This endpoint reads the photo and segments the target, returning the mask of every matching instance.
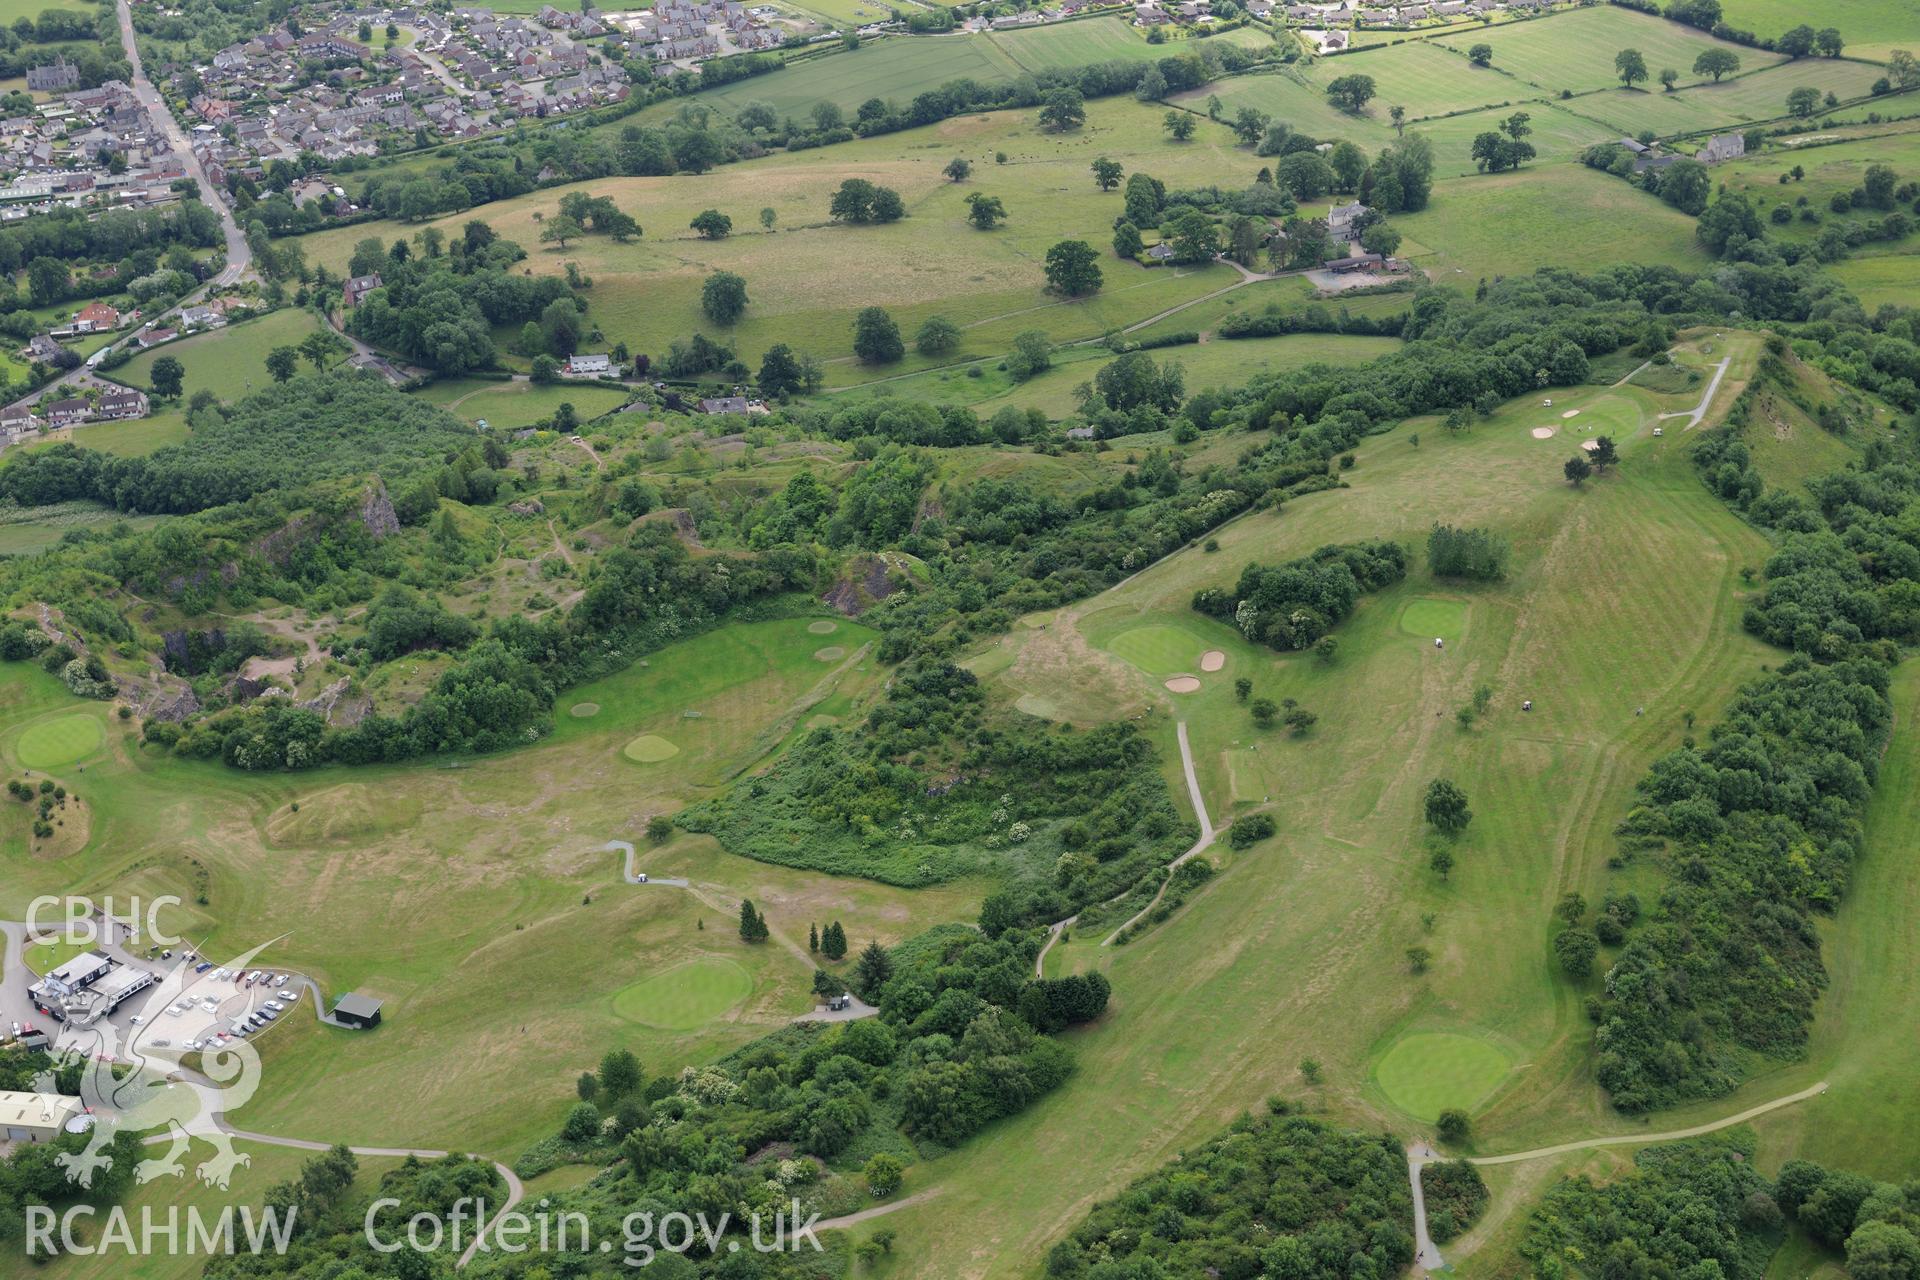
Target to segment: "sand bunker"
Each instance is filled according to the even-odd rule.
[[[1582,442],[1581,446],[1583,450],[1591,452],[1598,449],[1598,441],[1593,437]]]
[[[679,747],[663,737],[649,734],[637,737],[628,743],[622,753],[630,760],[642,763],[652,763],[666,760],[679,753]]]
[[[830,634],[837,630],[838,624],[832,621],[822,619],[809,623],[807,629],[811,634],[822,635]]]
[[[1196,678],[1189,675],[1183,675],[1167,680],[1164,685],[1169,691],[1179,694],[1187,694],[1199,691],[1202,683]]]
[[[599,704],[592,702],[581,702],[573,705],[568,713],[575,718],[589,718],[598,714],[600,708]]]
[[[1571,419],[1579,415],[1580,411],[1576,409],[1563,412],[1562,419]]]
[[[1531,430],[1532,437],[1536,439],[1550,439],[1556,435],[1556,429],[1549,427],[1537,427]]]
[[[845,656],[845,649],[840,646],[826,646],[814,652],[812,656],[816,661],[827,662],[837,661]]]
[[[1211,650],[1202,655],[1200,664],[1203,672],[1211,673],[1219,671],[1224,667],[1226,656],[1223,651]]]

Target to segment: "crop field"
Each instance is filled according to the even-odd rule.
[[[844,623],[832,638],[847,646],[846,662],[823,664],[805,618],[730,627],[653,654],[570,698],[600,705],[593,718],[561,717],[552,739],[535,749],[437,766],[253,776],[154,754],[136,745],[138,728],[103,718],[104,704],[76,705],[56,679],[20,662],[0,670],[0,746],[15,760],[72,757],[63,722],[84,715],[105,738],[87,757],[47,768],[91,806],[93,840],[58,863],[30,859],[21,821],[0,827],[0,915],[17,919],[31,895],[84,886],[89,893],[205,895],[189,934],[213,957],[287,934],[270,952],[275,963],[308,972],[331,994],[366,988],[387,998],[387,1023],[371,1036],[342,1033],[296,1017],[262,1041],[264,1084],[236,1121],[268,1132],[371,1144],[515,1150],[556,1127],[582,1060],[553,1046],[628,1044],[656,1074],[717,1056],[810,1007],[811,966],[801,961],[809,921],[841,918],[857,947],[972,915],[983,887],[966,883],[913,893],[747,863],[694,836],[643,847],[642,866],[657,876],[690,876],[693,890],[625,885],[609,837],[639,841],[648,816],[673,811],[774,747],[825,698],[859,698],[877,675],[859,651],[866,632]],[[751,992],[719,1009],[716,985],[704,1021],[675,1028],[632,1022],[634,986],[682,965],[736,966],[753,980]],[[767,946],[744,945],[731,927],[739,896],[753,896],[776,935]],[[621,748],[638,733],[659,733],[680,747],[671,761],[643,767],[620,761]],[[409,1082],[405,1088],[369,1089],[378,1079]],[[58,744],[39,725],[62,724]]]
[[[1694,220],[1619,180],[1576,164],[1534,167],[1510,174],[1437,182],[1428,209],[1395,219],[1409,242],[1400,250],[1438,282],[1472,282],[1481,277],[1530,271],[1538,263],[1551,261],[1578,271],[1626,260],[1696,268],[1706,265],[1708,257],[1694,239]],[[1527,209],[1528,217],[1516,219],[1503,215],[1516,208]]]
[[[1493,66],[1553,95],[1569,89],[1576,94],[1615,85],[1614,55],[1625,47],[1639,49],[1654,77],[1665,66],[1679,70],[1684,81],[1693,82],[1692,65],[1701,51],[1716,47],[1732,51],[1742,59],[1743,68],[1750,70],[1784,60],[1782,56],[1721,41],[1703,32],[1637,11],[1602,5],[1478,32],[1442,37],[1439,42],[1462,51],[1480,42],[1493,46]]]
[[[1722,0],[1723,18],[1733,27],[1753,31],[1764,38],[1776,37],[1796,25],[1836,25],[1844,34],[1848,55],[1883,60],[1893,48],[1913,48],[1915,41],[1913,8],[1904,0],[1835,0],[1812,11],[1802,0]]]
[[[987,682],[1007,697],[1044,693],[1094,717],[1141,713],[1171,760],[1174,720],[1185,721],[1214,822],[1263,808],[1279,819],[1280,837],[1238,854],[1169,921],[1124,948],[1074,940],[1075,963],[1101,966],[1126,998],[1113,1016],[1075,1036],[1083,1067],[1077,1083],[996,1130],[987,1158],[934,1162],[942,1205],[896,1214],[897,1250],[914,1274],[953,1274],[956,1249],[982,1275],[1023,1274],[1011,1260],[1040,1256],[1082,1206],[1274,1092],[1298,1096],[1302,1057],[1324,1064],[1320,1106],[1385,1125],[1398,1113],[1471,1106],[1481,1149],[1513,1150],[1563,1124],[1570,1106],[1597,1132],[1632,1132],[1635,1122],[1593,1111],[1580,987],[1549,963],[1549,906],[1568,888],[1596,892],[1614,844],[1611,829],[1648,762],[1680,740],[1687,710],[1706,718],[1772,655],[1740,631],[1741,574],[1767,544],[1698,485],[1681,438],[1651,439],[1651,416],[1697,397],[1597,388],[1514,402],[1466,434],[1420,419],[1362,445],[1346,489],[1249,516],[1218,530],[1219,552],[1187,549],[1106,594],[995,642],[1008,655]],[[1417,548],[1434,519],[1492,525],[1514,540],[1514,567],[1506,583],[1463,590],[1433,582],[1417,553],[1407,581],[1366,599],[1340,631],[1336,661],[1260,649],[1188,607],[1196,588],[1233,582],[1248,561],[1274,563],[1329,542],[1386,536]],[[1473,797],[1476,817],[1445,883],[1426,868],[1418,792],[1432,776],[1451,776]],[[1580,435],[1606,422],[1624,443],[1621,468],[1578,492],[1561,481],[1558,466]],[[1231,685],[1250,677],[1257,696],[1294,698],[1321,718],[1305,739],[1254,729]],[[1192,695],[1168,696],[1160,674],[1204,648],[1222,649],[1227,665]],[[1483,681],[1494,688],[1494,711],[1468,732],[1450,714]],[[1744,339],[1716,404],[1723,411],[1758,352]],[[1416,943],[1432,950],[1432,971],[1411,976],[1402,953]],[[1415,628],[1457,631],[1439,652]],[[1549,416],[1565,428],[1550,441],[1530,435]],[[1172,965],[1184,975],[1175,986],[1149,978]]]
[[[320,322],[306,310],[288,307],[256,319],[184,339],[142,353],[112,373],[117,379],[150,391],[152,365],[163,356],[172,356],[184,365],[184,397],[206,388],[225,401],[238,400],[272,382],[263,362],[274,347],[295,345],[320,327]]]
[[[877,371],[852,362],[850,316],[867,304],[887,308],[908,339],[927,317],[942,314],[964,328],[959,357],[1003,353],[1017,332],[1040,328],[1058,342],[1086,338],[1141,321],[1239,282],[1239,275],[1224,265],[1152,270],[1114,259],[1107,250],[1122,196],[1098,191],[1087,169],[1102,154],[1177,186],[1248,171],[1252,156],[1234,149],[1227,130],[1208,123],[1185,145],[1167,140],[1158,127],[1164,110],[1118,100],[1096,104],[1085,129],[1064,136],[1041,133],[1029,111],[952,120],[907,134],[729,166],[699,178],[618,178],[595,181],[590,188],[634,213],[647,233],[624,247],[592,236],[560,251],[540,248],[534,213],[551,213],[563,192],[552,189],[488,207],[498,233],[532,248],[528,268],[558,274],[572,260],[594,278],[590,316],[610,337],[655,356],[695,328],[730,342],[751,367],[777,341],[827,360],[830,386],[927,367],[917,355]],[[1063,300],[1044,291],[1043,255],[1054,242],[1075,235],[1101,249],[1105,288],[1085,300]],[[895,188],[905,200],[910,216],[890,226],[832,225],[825,214],[832,190],[856,175]],[[705,275],[723,268],[746,279],[750,306],[737,326],[719,330],[702,318],[698,298]],[[304,238],[309,260],[342,267],[358,238],[404,236],[414,229],[378,222]],[[1001,197],[1010,217],[994,232],[974,232],[965,221],[965,197],[976,190]],[[705,207],[731,216],[735,233],[719,242],[698,239],[686,226]],[[951,183],[939,172],[956,154],[973,160],[974,174],[966,183]],[[775,231],[760,229],[760,208],[775,209]],[[466,214],[435,224],[457,229]]]

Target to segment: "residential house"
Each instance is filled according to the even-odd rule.
[[[107,392],[99,399],[98,414],[101,418],[117,420],[144,418],[151,412],[148,396],[136,389],[126,388],[116,388]]]
[[[0,434],[15,436],[40,429],[44,423],[34,412],[31,406],[19,405],[0,410]]]
[[[382,280],[377,272],[369,275],[351,278],[346,281],[343,287],[343,295],[344,305],[350,309],[358,306],[367,294],[374,290],[382,287]]]
[[[75,398],[55,401],[45,406],[47,420],[51,426],[57,428],[75,425],[86,421],[91,411],[87,400]]]
[[[564,370],[570,376],[605,376],[613,372],[609,356],[605,353],[593,354],[576,353],[568,358]]]
[[[35,335],[27,344],[24,353],[28,359],[49,362],[61,354],[63,349],[50,335]]]
[[[81,332],[96,332],[118,328],[120,321],[120,313],[110,305],[96,300],[89,303],[75,313],[74,323],[77,330]]]
[[[135,343],[143,349],[148,349],[174,339],[178,336],[177,331],[169,328],[156,328],[144,331],[135,337]]]
[[[1333,206],[1330,211],[1328,222],[1330,236],[1336,241],[1350,244],[1359,238],[1361,228],[1357,225],[1364,216],[1373,212],[1370,208],[1356,201]]]
[[[704,414],[744,414],[752,411],[752,404],[745,396],[732,396],[703,398],[698,403],[699,410]]]
[[[1744,134],[1738,133],[1715,134],[1708,139],[1706,146],[1696,153],[1695,159],[1703,164],[1710,165],[1743,157],[1746,151]]]

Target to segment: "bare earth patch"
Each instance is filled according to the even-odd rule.
[[[1209,650],[1202,655],[1200,663],[1201,670],[1206,673],[1218,672],[1225,666],[1226,656],[1223,651],[1215,650]]]
[[[1171,692],[1179,694],[1185,694],[1197,692],[1201,689],[1201,683],[1198,678],[1187,675],[1173,677],[1165,682],[1165,687]]]

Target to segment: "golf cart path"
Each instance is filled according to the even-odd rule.
[[[1219,834],[1212,825],[1198,782],[1185,722],[1176,722],[1176,734],[1190,800],[1200,828],[1199,838],[1190,848],[1167,865],[1165,878],[1157,894],[1141,911],[1118,927],[1100,945],[1110,945],[1118,934],[1153,910],[1163,898],[1175,869],[1210,846]],[[1065,931],[1079,920],[1077,914],[1049,925],[1049,936],[1035,959],[1035,977],[1043,977],[1044,957]]]
[[[895,1201],[837,1217],[823,1220],[813,1225],[815,1230],[830,1230],[843,1229],[929,1200],[940,1194],[941,1188],[935,1187]]]
[[[1177,722],[1176,728],[1183,769],[1191,803],[1200,828],[1199,838],[1189,849],[1169,863],[1160,889],[1142,910],[1119,926],[1101,942],[1102,947],[1112,945],[1118,935],[1147,916],[1162,900],[1178,867],[1204,851],[1213,843],[1218,833],[1211,823],[1197,779],[1185,722]]]
[[[1764,1102],[1728,1117],[1684,1128],[1653,1134],[1625,1134],[1579,1140],[1503,1155],[1467,1158],[1467,1163],[1481,1167],[1511,1164],[1615,1145],[1649,1146],[1702,1136],[1749,1121],[1758,1116],[1820,1096],[1828,1089],[1828,1081],[1822,1080],[1800,1091]],[[1445,1162],[1423,1141],[1406,1147],[1413,1202],[1417,1246],[1416,1265],[1428,1272],[1441,1270],[1446,1264],[1428,1232],[1421,1173],[1425,1164]]]
[[[1660,420],[1681,417],[1689,417],[1690,421],[1682,430],[1689,431],[1700,425],[1730,366],[1732,356],[1726,356],[1717,364],[1715,372],[1698,404],[1691,410],[1676,411],[1659,415]]]
[[[629,884],[683,888],[704,904],[722,914],[739,911],[739,901],[728,903],[712,886],[696,885],[686,878],[650,877],[643,882],[635,865],[637,853],[633,842],[613,838],[603,846],[603,851],[624,852],[623,878]],[[829,1022],[849,1021],[876,1015],[879,1010],[848,991],[849,1004],[845,1009],[835,1010],[820,1006],[793,1019],[802,1022],[822,1021]],[[770,937],[786,949],[806,968],[818,968],[817,962],[797,943],[769,927]]]

